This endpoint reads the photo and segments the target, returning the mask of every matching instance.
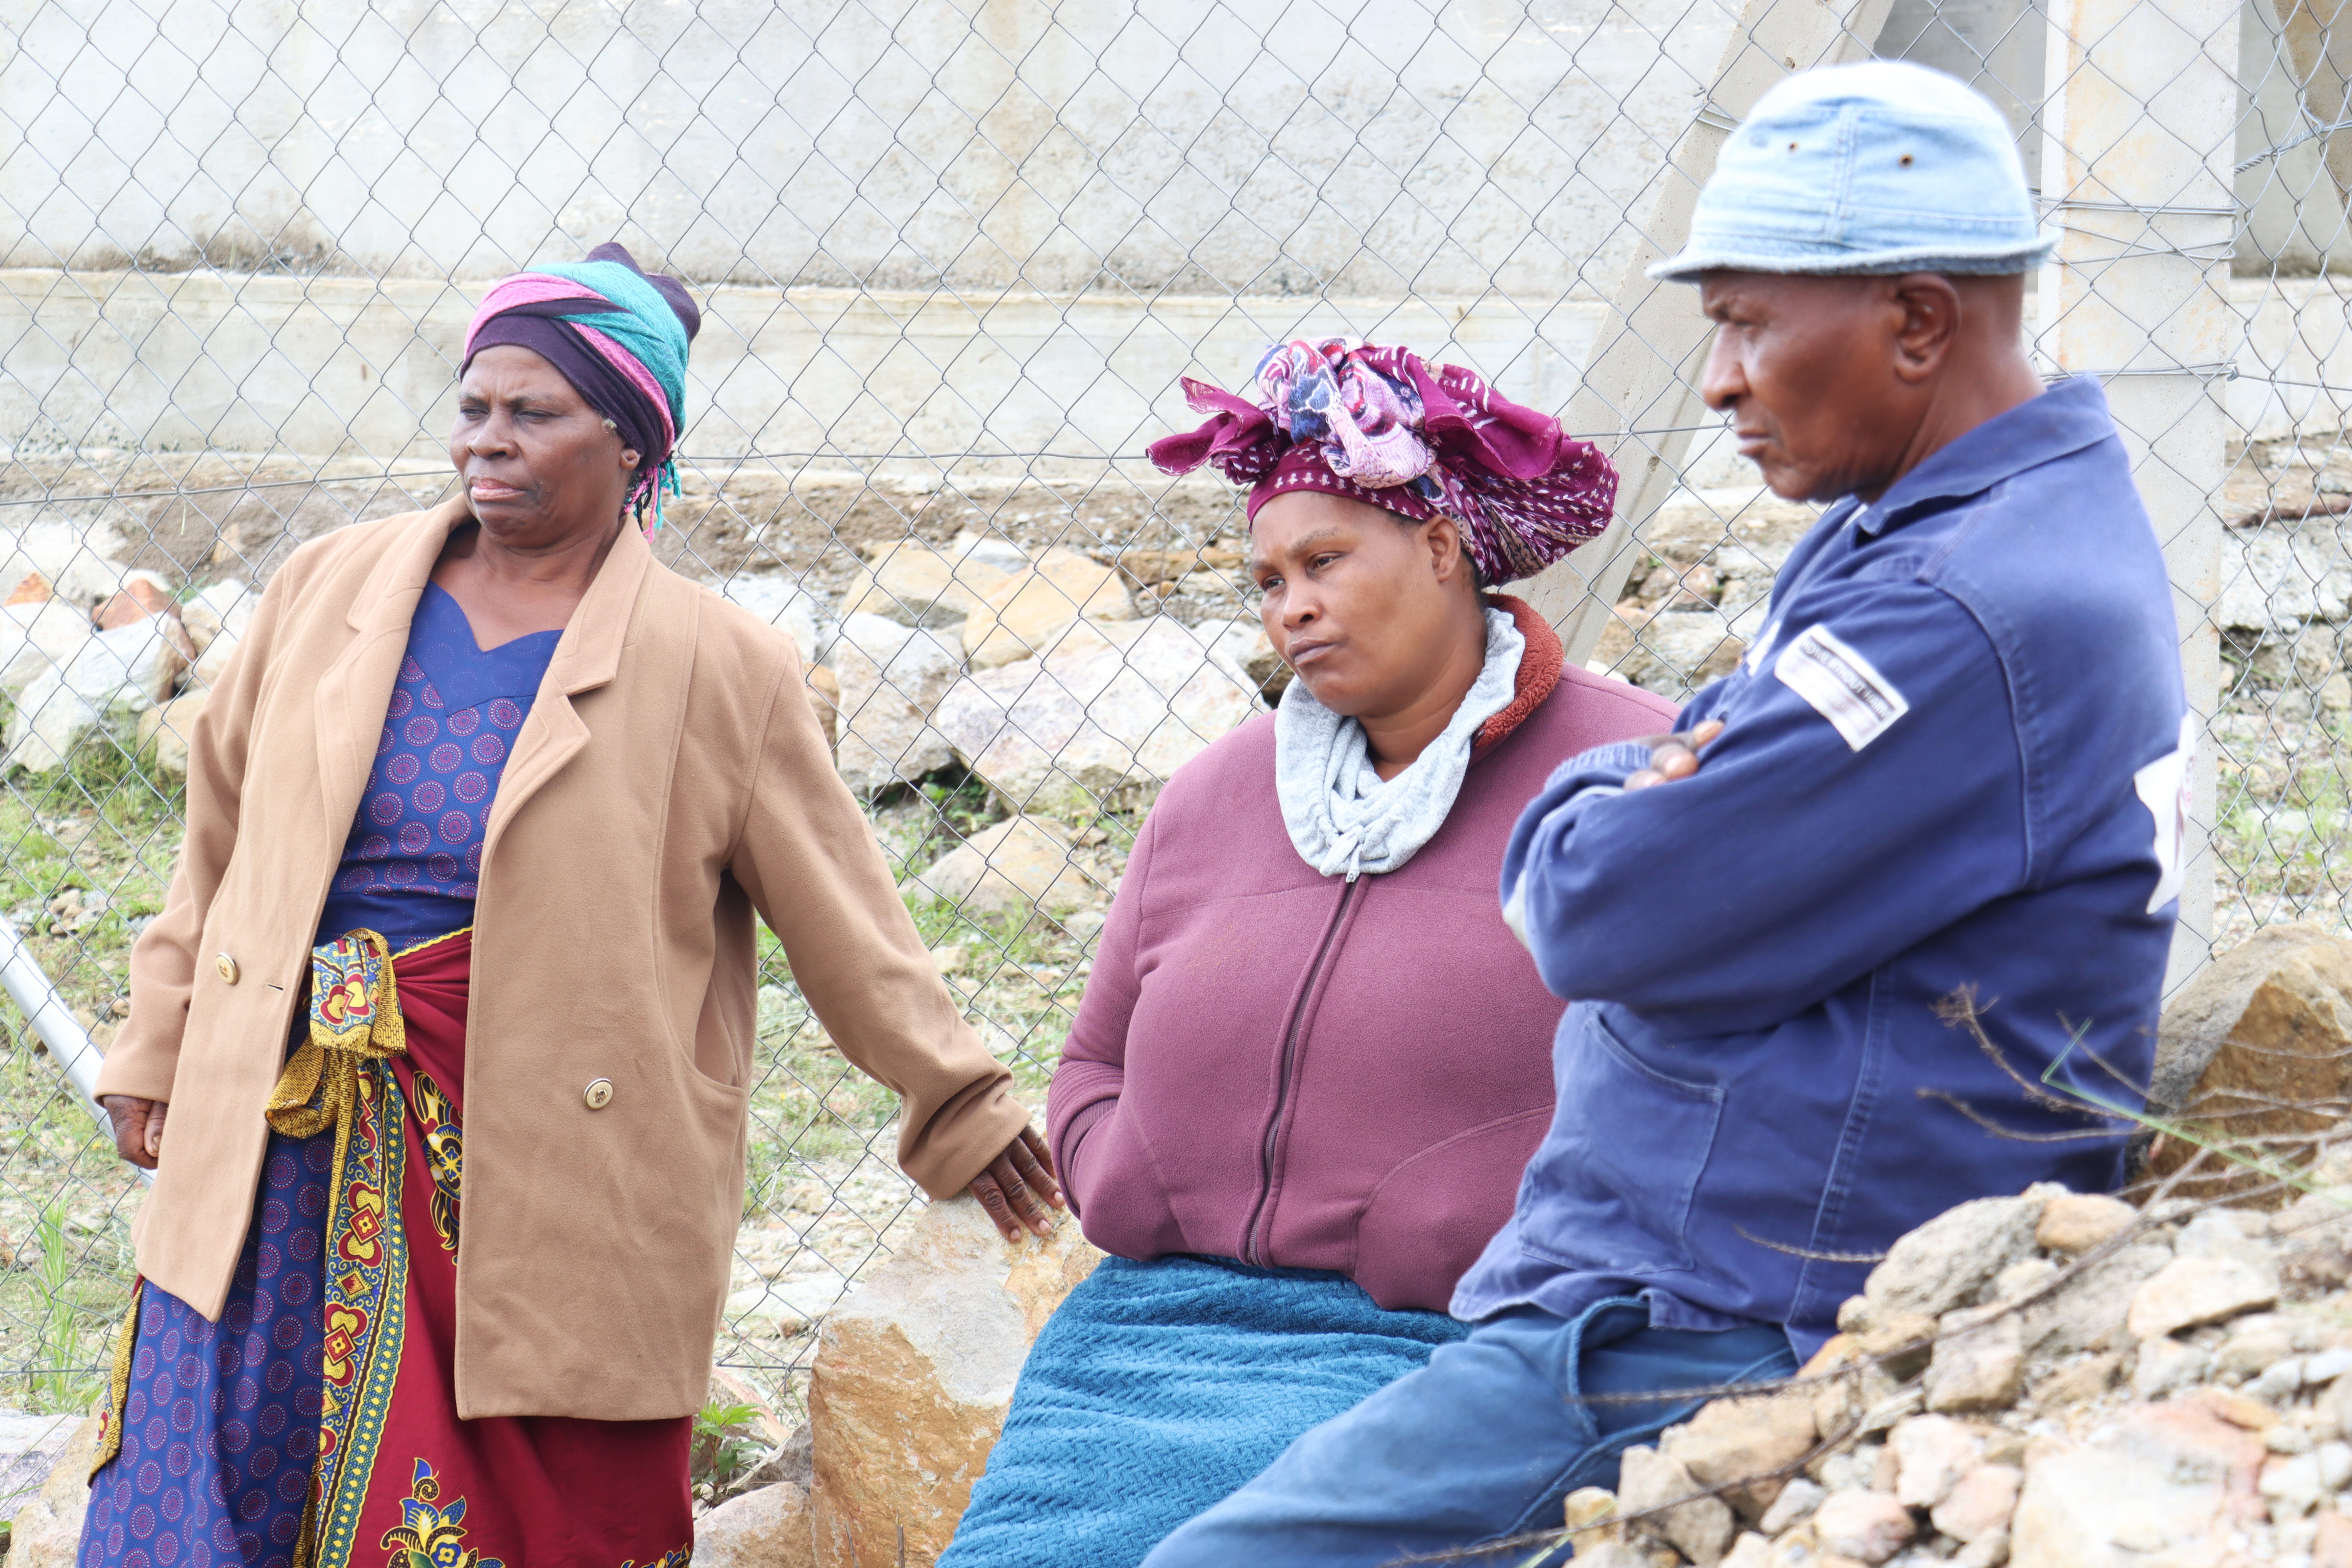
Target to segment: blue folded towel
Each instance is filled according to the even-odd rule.
[[[1344,1275],[1251,1268],[1225,1260],[1182,1257],[1141,1263],[1109,1258],[1069,1296],[1041,1332],[1025,1363],[1003,1432],[940,1568],[1133,1568],[1172,1530],[1254,1479],[1297,1437],[1427,1362],[1436,1347],[1465,1337],[1469,1326],[1437,1312],[1384,1310]]]

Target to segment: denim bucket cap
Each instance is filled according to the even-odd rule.
[[[1951,76],[1916,64],[1885,61],[1819,68],[1793,75],[1765,93],[1746,122],[1728,137],[1694,211],[1687,242],[1682,252],[1648,268],[1652,279],[1695,283],[1708,269],[1841,276],[1903,273],[2017,274],[2044,260],[2056,239],[2040,229],[2012,132],[2003,115],[1984,97]]]

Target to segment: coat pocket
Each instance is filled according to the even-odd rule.
[[[1521,1188],[1517,1224],[1524,1249],[1569,1268],[1637,1275],[1693,1268],[1685,1230],[1696,1188],[1711,1154],[1726,1099],[1724,1087],[1672,1077],[1638,1057],[1604,1021],[1598,1006],[1584,1005],[1575,1051],[1560,1069],[1555,1124]]]

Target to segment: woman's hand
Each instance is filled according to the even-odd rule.
[[[1049,1235],[1055,1224],[1046,1205],[1060,1209],[1066,1206],[1056,1182],[1050,1150],[1034,1131],[1027,1128],[969,1185],[968,1191],[981,1204],[1007,1241],[1020,1240],[1024,1227],[1041,1237]]]
[[[137,1167],[152,1170],[157,1165],[168,1103],[125,1096],[103,1096],[99,1102],[110,1115],[119,1155]]]

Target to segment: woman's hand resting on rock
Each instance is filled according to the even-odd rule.
[[[1055,1221],[1047,1209],[1067,1207],[1055,1179],[1050,1150],[1034,1131],[1026,1128],[969,1186],[968,1191],[982,1206],[1007,1241],[1019,1240],[1024,1227],[1041,1237],[1051,1234]]]

